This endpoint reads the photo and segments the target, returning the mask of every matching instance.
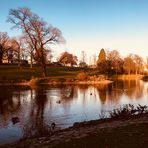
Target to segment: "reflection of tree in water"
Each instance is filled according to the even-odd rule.
[[[87,85],[80,84],[82,85],[78,85],[79,90],[83,93],[85,91],[90,87]]]
[[[39,136],[43,135],[48,134],[49,130],[49,128],[45,125],[44,120],[44,114],[45,106],[47,102],[47,97],[46,90],[40,87],[37,87],[35,90],[35,95],[34,100],[32,97],[31,99],[32,102],[31,103],[32,105],[28,119],[28,124],[27,122],[25,126],[24,127],[24,137],[33,136],[31,135]],[[32,94],[32,89],[31,92]],[[33,98],[33,95],[31,95],[32,96]]]
[[[144,88],[144,84],[142,83],[139,82],[141,81],[136,81],[136,86],[135,97],[136,99],[140,99],[142,96],[143,98],[144,92],[143,93]]]
[[[120,99],[123,94],[127,96],[129,96],[127,97],[131,99],[133,98],[137,99],[142,97],[143,95],[143,88],[144,86],[142,82],[141,84],[139,80],[118,80],[116,81],[108,86],[108,99],[113,101],[117,101],[116,102],[120,100]]]
[[[107,87],[108,89],[107,85],[97,85],[97,89],[99,94],[99,98],[102,104],[105,104],[106,100],[107,95],[106,97]]]
[[[14,89],[13,87],[5,88],[7,87],[1,87],[0,90],[0,114],[4,114],[10,112],[10,113],[15,112],[19,109],[20,103],[20,95],[15,96],[13,95]],[[20,94],[20,91],[19,92]]]
[[[123,86],[123,81],[115,81],[115,82],[108,85],[108,89],[107,93],[108,97],[108,100],[112,102],[116,102],[117,103],[122,95],[123,94],[123,90],[124,84]]]
[[[88,85],[79,85],[78,87],[80,91],[81,96],[82,94],[83,105],[85,105],[87,100],[87,94],[88,96],[87,91],[89,87]]]
[[[136,82],[131,80],[126,80],[125,82],[124,80],[124,84],[125,96],[126,94],[129,98],[133,99],[131,98],[134,98],[135,93],[134,95],[136,88]]]
[[[72,98],[73,100],[74,94],[76,97],[76,93],[74,91],[74,86],[72,85],[66,85],[68,86],[63,86],[61,89],[61,99],[65,100],[66,102],[71,100]]]
[[[2,86],[4,87],[0,87],[0,113],[1,119],[0,124],[1,122],[2,126],[6,126],[11,120],[12,117],[18,115],[20,110],[21,102],[20,97],[21,99],[21,94],[22,88],[20,87],[21,88],[14,87],[16,88],[12,87],[10,87],[6,86],[8,87]],[[17,93],[17,94],[14,95],[14,89]]]
[[[36,123],[39,128],[40,131],[43,126],[44,128],[44,122],[43,124],[44,118],[44,113],[45,105],[47,101],[47,95],[45,91],[46,90],[41,89],[43,88],[38,88],[36,91],[35,101],[37,110],[36,115],[36,120],[37,122]]]
[[[72,102],[74,98],[77,98],[77,88],[73,85],[66,85],[62,87],[61,90],[61,105],[63,105],[63,109],[64,109],[66,113],[68,113],[70,109],[71,102]]]
[[[54,104],[54,99],[50,98],[46,98],[48,97],[46,96],[50,97],[51,94],[49,93],[52,93],[52,89],[49,89],[49,87],[47,92],[47,88],[35,87],[33,91],[30,92],[34,93],[30,96],[32,96],[30,104],[33,105],[28,109],[30,109],[28,119],[27,117],[27,121],[25,121],[24,132],[24,137],[33,136],[31,135],[38,136],[43,136],[47,134],[50,134],[50,125],[47,125],[44,116],[45,118],[45,114],[46,104],[50,105],[50,111],[48,115],[50,116],[50,114],[52,111],[52,107]],[[74,96],[77,97],[77,91],[74,86],[72,86],[66,85],[59,89],[59,87],[53,89],[58,89],[61,97],[60,100],[60,106],[63,105],[64,110],[68,113],[70,106],[70,102],[73,100]],[[50,121],[52,118],[51,116]],[[57,102],[56,105],[58,105]],[[54,97],[54,94],[53,95]]]
[[[126,95],[130,98],[133,99],[133,98],[137,99],[142,97],[143,95],[143,87],[145,86],[141,85],[139,80],[125,80],[127,81],[123,81],[124,85],[124,89],[125,95]]]
[[[11,89],[7,90],[5,87],[1,87],[0,90],[0,114],[2,114],[2,115],[6,113],[11,109],[9,108],[13,108],[13,106],[12,93]]]

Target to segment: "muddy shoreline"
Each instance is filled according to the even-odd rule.
[[[128,119],[120,119],[116,120],[112,119],[105,119],[88,121],[79,123],[75,123],[72,127],[58,131],[57,131],[51,135],[35,138],[31,138],[23,139],[19,141],[12,144],[10,144],[0,145],[1,148],[17,147],[24,148],[29,147],[27,148],[42,147],[55,148],[59,147],[63,148],[67,147],[73,147],[71,148],[78,147],[98,147],[100,144],[100,147],[105,147],[106,145],[110,147],[118,146],[119,147],[129,147],[124,145],[126,144],[124,143],[130,143],[128,144],[134,147],[134,145],[139,146],[144,142],[148,144],[147,136],[148,136],[147,127],[148,129],[148,114],[144,114],[144,115],[133,116],[132,118]],[[126,141],[126,137],[124,140],[124,136],[128,137],[132,141]],[[141,142],[135,139],[137,136],[141,136],[140,137]],[[122,141],[117,141],[121,139],[119,138],[123,138]],[[110,140],[112,140],[111,142],[110,144]],[[115,135],[118,134],[120,135]]]

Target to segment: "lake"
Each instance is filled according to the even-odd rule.
[[[74,122],[84,121],[98,119],[105,114],[107,117],[109,114],[109,112],[116,108],[123,106],[125,104],[132,104],[137,105],[139,104],[144,105],[148,105],[148,83],[144,82],[140,80],[128,80],[126,81],[117,81],[113,83],[104,85],[91,86],[85,85],[73,85],[51,86],[35,87],[33,88],[21,86],[1,86],[0,89],[0,144],[8,143],[16,141],[24,137],[29,137],[35,135],[43,135],[48,134],[50,127],[51,123],[56,123],[56,129],[65,128],[73,125]]]

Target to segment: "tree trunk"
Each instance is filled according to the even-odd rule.
[[[33,66],[33,52],[31,50],[31,56],[30,59],[31,57],[30,65],[31,70]]]
[[[2,63],[2,57],[0,55],[0,66]]]
[[[0,52],[0,65],[4,62],[2,61],[3,59],[3,52]]]
[[[44,48],[42,46],[41,51],[41,60],[42,72],[42,76],[45,77],[47,76],[46,71],[46,63],[45,59],[46,61],[44,53]]]
[[[136,69],[136,71],[136,76],[138,73]]]
[[[42,76],[45,77],[47,76],[46,69],[46,64],[42,64],[41,68],[42,66]]]
[[[117,68],[116,70],[116,77],[117,75]]]
[[[0,65],[2,65],[2,60],[0,58]]]
[[[19,69],[21,65],[20,57],[20,53],[18,53],[18,65]]]
[[[128,72],[128,75],[130,75],[130,69]]]

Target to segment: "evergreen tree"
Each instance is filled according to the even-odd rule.
[[[97,65],[101,62],[104,61],[106,61],[106,54],[104,49],[102,48],[100,51],[98,58]]]
[[[108,64],[107,63],[105,50],[102,48],[100,51],[97,62],[97,66],[100,73],[105,74],[107,74]]]

